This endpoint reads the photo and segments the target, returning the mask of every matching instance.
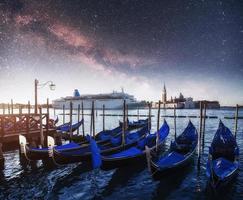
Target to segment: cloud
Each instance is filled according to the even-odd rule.
[[[29,15],[17,15],[15,18],[16,25],[23,26],[30,24],[33,20],[34,21],[33,17]]]
[[[126,51],[121,51],[102,42],[104,40],[98,36],[87,35],[85,27],[78,27],[63,21],[62,19],[58,18],[48,11],[42,14],[32,7],[27,5],[21,11],[14,14],[9,18],[13,21],[7,23],[11,26],[11,32],[14,33],[14,41],[16,41],[17,48],[20,48],[22,54],[28,54],[44,58],[44,55],[48,55],[47,59],[51,60],[51,55],[64,55],[61,59],[70,60],[73,67],[60,63],[60,71],[65,71],[64,67],[70,67],[70,72],[69,77],[73,76],[73,80],[66,80],[67,90],[70,91],[69,87],[73,87],[73,82],[77,83],[89,84],[89,90],[96,92],[94,88],[95,88],[102,83],[104,84],[104,90],[116,89],[122,86],[125,87],[125,91],[133,94],[140,99],[144,99],[144,91],[149,90],[145,93],[152,97],[154,91],[151,86],[151,82],[145,77],[141,76],[136,70],[152,62],[151,60]],[[41,61],[37,61],[36,67],[45,67],[47,68],[51,66],[48,62],[47,66]],[[83,72],[83,68],[87,68],[90,74]],[[73,68],[77,68],[77,73],[75,78]],[[43,52],[47,53],[42,55],[38,52]],[[27,55],[22,57],[26,59]],[[29,78],[29,82],[31,82],[31,78]],[[63,95],[63,92],[58,95]],[[80,72],[80,76],[77,75]]]
[[[32,3],[27,1],[22,1],[21,8],[18,12],[12,14],[13,21],[15,29],[15,37],[24,44],[27,44],[28,48],[31,44],[36,47],[44,48],[52,53],[60,54],[64,54],[69,58],[79,61],[88,65],[91,69],[98,70],[109,75],[113,71],[118,71],[124,73],[129,73],[137,74],[137,70],[142,67],[156,62],[156,61],[142,57],[128,51],[121,51],[104,43],[99,42],[103,40],[99,36],[93,37],[93,35],[87,35],[85,27],[76,26],[60,19],[56,13],[52,12],[48,4],[44,7],[40,5],[37,2]],[[40,9],[37,9],[38,5],[39,5]]]
[[[76,48],[79,47],[91,48],[93,45],[89,40],[88,38],[83,35],[78,31],[74,28],[67,26],[64,25],[60,23],[56,23],[47,29],[51,30],[49,31],[52,33],[56,36],[61,40],[70,45]]]

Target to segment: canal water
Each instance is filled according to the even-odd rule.
[[[233,131],[234,129],[234,119],[224,119],[224,116],[234,116],[234,110],[207,110],[207,116],[218,116],[218,119],[206,119],[205,147],[202,154],[200,169],[197,166],[197,156],[195,153],[194,163],[185,170],[179,172],[165,177],[159,181],[154,181],[151,176],[146,167],[129,167],[107,171],[103,171],[99,169],[87,172],[84,172],[81,164],[72,164],[49,169],[44,167],[40,160],[34,167],[26,168],[20,165],[18,150],[4,153],[6,161],[5,164],[5,170],[0,173],[0,199],[61,199],[65,200],[70,199],[108,199],[112,200],[117,199],[145,199],[228,199],[243,199],[243,121],[241,118],[238,124],[237,141],[240,148],[240,169],[238,175],[229,186],[218,194],[212,193],[207,186],[207,181],[205,173],[205,169],[208,153],[208,148],[216,130],[220,119]],[[107,116],[105,120],[107,129],[115,128],[123,117],[114,116]],[[177,134],[183,131],[188,122],[189,118],[177,118]],[[174,127],[173,118],[166,118],[170,128],[170,134],[166,142],[167,148],[174,136]],[[177,110],[177,115],[187,115],[185,116],[199,115],[199,110]],[[102,111],[98,111],[96,119],[96,132],[102,131]],[[152,131],[155,131],[157,119],[157,110],[152,110]],[[90,127],[90,116],[85,115],[85,133],[88,134]],[[161,115],[173,115],[173,110],[161,110]],[[198,129],[199,126],[199,118],[191,118],[191,120]],[[122,111],[106,111],[106,113],[113,114],[122,114]],[[140,114],[147,114],[149,110],[139,110]],[[137,110],[130,110],[128,114],[137,114]],[[59,124],[62,124],[63,116],[59,115]],[[56,110],[56,115],[63,113],[61,110]],[[73,122],[77,121],[77,115],[74,115]],[[137,120],[137,117],[130,117],[129,120]],[[65,121],[69,122],[69,116],[65,116]],[[51,116],[55,119],[53,110],[51,110]],[[164,120],[162,116],[159,123],[162,124]],[[241,110],[238,115],[243,116],[243,112]],[[85,111],[88,115],[91,111]]]

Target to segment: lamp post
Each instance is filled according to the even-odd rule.
[[[50,90],[55,90],[56,85],[51,81],[46,81],[48,82],[42,83],[40,84],[38,80],[36,78],[34,82],[35,92],[35,114],[39,113],[38,112],[38,108],[37,95],[38,89],[40,89],[44,87],[48,84],[49,84]]]

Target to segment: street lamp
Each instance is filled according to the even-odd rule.
[[[36,78],[34,83],[35,87],[35,114],[39,113],[38,112],[38,108],[37,97],[37,90],[42,88],[46,86],[48,83],[49,85],[50,90],[55,90],[56,86],[52,81],[48,81],[44,83],[41,83],[41,85],[37,79]]]

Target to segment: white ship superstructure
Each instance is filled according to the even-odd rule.
[[[135,108],[139,107],[144,106],[144,103],[140,102],[138,102],[134,96],[126,93],[122,90],[122,92],[118,92],[114,91],[112,93],[102,94],[92,94],[80,95],[79,91],[76,88],[74,91],[74,95],[60,98],[53,101],[53,107],[57,109],[62,109],[64,104],[66,109],[70,108],[70,102],[74,103],[73,104],[73,109],[77,109],[79,104],[81,107],[82,101],[83,103],[84,109],[91,109],[92,103],[93,100],[94,102],[96,110],[97,109],[102,109],[104,104],[105,105],[105,109],[121,109],[123,106],[123,101],[126,100],[126,105],[127,103],[130,108],[134,107]]]

